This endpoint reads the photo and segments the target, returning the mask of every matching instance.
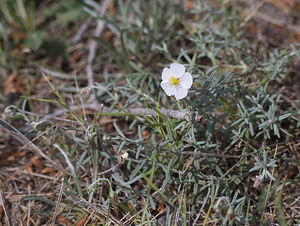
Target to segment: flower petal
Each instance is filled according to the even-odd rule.
[[[175,95],[176,90],[177,89],[168,82],[162,81],[160,85],[161,85],[161,86],[168,96]]]
[[[170,66],[170,67],[172,74],[173,77],[178,77],[179,79],[179,77],[183,76],[183,75],[185,71],[185,69],[184,65],[176,63],[172,63]]]
[[[188,89],[192,86],[193,80],[193,79],[190,73],[186,72],[180,79],[180,86],[186,89]]]
[[[188,90],[184,88],[180,87],[178,87],[176,88],[175,97],[177,100],[182,99],[187,96]]]
[[[164,68],[162,74],[162,80],[165,81],[169,81],[170,77],[171,79],[172,74],[170,69],[168,68]]]

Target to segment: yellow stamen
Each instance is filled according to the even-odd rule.
[[[171,84],[176,86],[179,85],[180,81],[177,77],[172,77],[171,75],[171,79],[170,77],[169,81]]]

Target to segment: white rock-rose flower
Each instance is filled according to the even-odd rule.
[[[177,100],[181,99],[187,96],[188,90],[192,85],[193,79],[190,73],[186,72],[185,73],[185,69],[184,65],[176,63],[172,63],[169,68],[164,68],[162,74],[162,79],[161,86],[168,96],[172,96],[174,95]]]

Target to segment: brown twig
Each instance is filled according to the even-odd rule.
[[[276,17],[269,16],[263,13],[257,12],[255,15],[256,18],[263,20],[266,22],[279,26],[284,27],[291,31],[296,33],[300,33],[300,26],[289,24],[287,23],[289,22],[280,19],[274,18]]]
[[[93,74],[92,63],[94,59],[97,47],[97,43],[95,40],[91,40],[90,42],[89,49],[88,60],[86,70],[87,72],[88,84],[91,88],[94,84],[94,79]],[[97,26],[95,30],[94,35],[95,37],[99,37],[101,34],[104,28],[104,21],[102,20],[98,20],[97,22]],[[99,15],[100,17],[104,15],[108,6],[111,2],[111,0],[106,0],[103,4],[100,10]],[[93,89],[93,94],[92,98],[93,102],[96,101],[95,91]]]
[[[188,152],[184,152],[181,154],[187,154],[191,155],[194,154],[194,157],[202,155],[204,156],[220,158],[235,158],[239,159],[245,157],[251,156],[255,155],[253,153],[249,153],[240,155],[233,155],[225,154],[209,153],[199,152],[197,153],[189,151]]]
[[[196,217],[194,221],[193,226],[196,226],[198,220],[201,215],[201,213],[205,205],[206,204],[211,191],[211,189],[212,188],[208,187],[208,191],[206,196],[200,209],[199,212]]]
[[[7,220],[7,225],[10,226],[12,225],[12,222],[8,214],[6,207],[6,201],[3,193],[0,187],[0,205],[2,205],[5,216]]]
[[[63,192],[64,184],[64,178],[62,178],[62,181],[59,194],[57,202],[56,201],[55,211],[52,218],[51,222],[51,226],[53,226],[55,223],[55,221],[59,211],[59,207],[61,202]]]
[[[88,109],[97,111],[99,113],[108,113],[115,114],[128,113],[133,115],[148,116],[158,116],[159,114],[158,112],[152,109],[144,108],[132,108],[124,109],[123,111],[109,108],[100,103],[96,103],[94,102],[89,104],[84,104],[80,106],[71,106],[70,105],[69,110],[74,111],[81,109]],[[190,121],[192,120],[192,114],[186,111],[173,110],[171,109],[161,108],[158,110],[160,114],[165,116],[183,120]],[[49,120],[64,114],[69,111],[66,109],[61,109],[44,117],[43,120]],[[198,116],[200,115],[196,116],[197,121],[202,117]]]
[[[88,17],[84,24],[82,24],[80,28],[78,30],[76,34],[72,40],[70,41],[73,43],[75,43],[79,41],[82,37],[84,33],[88,28],[90,25],[92,21],[92,17]]]

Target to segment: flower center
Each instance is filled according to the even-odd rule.
[[[171,79],[170,77],[169,81],[171,84],[176,86],[179,85],[180,81],[177,77],[172,77],[171,75]]]

